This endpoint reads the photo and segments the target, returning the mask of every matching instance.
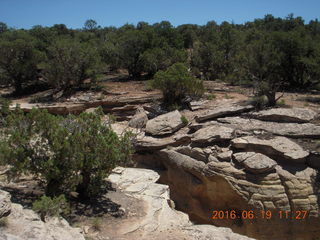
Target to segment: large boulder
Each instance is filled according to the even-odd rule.
[[[182,120],[182,115],[176,110],[177,111],[170,112],[159,116],[155,118],[148,121],[146,125],[146,133],[154,136],[158,136],[171,134],[177,131],[185,125]]]
[[[254,118],[266,121],[283,122],[304,123],[309,122],[315,118],[317,114],[316,112],[310,109],[304,108],[275,108],[271,109],[265,110],[250,114],[250,115]]]
[[[295,138],[320,138],[320,126],[310,123],[301,123],[303,124],[296,123],[286,123],[270,122],[262,121],[254,119],[247,119],[239,117],[227,117],[225,118],[220,118],[216,120],[223,126],[230,127],[235,129],[239,129],[244,131],[263,130],[271,133],[277,135],[290,137]],[[205,124],[194,124],[194,126],[190,126],[190,128],[195,129],[199,129],[206,126],[216,124],[218,123],[213,121],[214,122],[209,122]]]
[[[268,156],[276,160],[286,160],[295,163],[305,163],[309,153],[297,144],[287,138],[278,136],[268,139],[261,139],[254,136],[249,136],[245,137],[237,138],[231,141],[232,146],[237,149],[245,151],[250,151],[263,154]]]
[[[243,105],[245,106],[237,105],[233,105],[227,104],[229,105],[223,105],[211,110],[208,110],[201,115],[200,116],[196,116],[196,121],[199,122],[203,122],[205,121],[223,117],[233,115],[239,114],[245,112],[251,111],[254,107],[251,105]]]
[[[276,162],[270,158],[264,155],[259,153],[249,152],[238,152],[240,153],[235,153],[233,156],[236,161],[244,166],[247,171],[257,174],[261,173],[265,173],[273,171],[277,164],[277,162]]]
[[[215,143],[227,141],[232,139],[233,137],[234,129],[222,126],[217,125],[213,125],[205,128],[203,128],[194,133],[192,139],[192,143],[197,144],[206,144],[204,145]]]
[[[11,197],[9,193],[4,191],[0,190],[0,218],[4,217],[9,215],[11,211],[11,203],[10,199]]]

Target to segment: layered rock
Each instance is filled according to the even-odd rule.
[[[289,137],[294,138],[320,138],[320,126],[314,124],[308,123],[299,124],[297,123],[286,123],[270,122],[262,121],[254,119],[248,119],[240,117],[227,117],[225,118],[218,118],[217,121],[212,121],[204,123],[195,123],[189,126],[190,129],[194,131],[206,127],[213,125],[219,125],[239,130],[246,131],[261,131],[261,130],[277,135]]]
[[[305,151],[299,145],[288,139],[284,137],[274,137],[270,139],[261,139],[254,136],[248,136],[246,137],[238,138],[231,141],[232,146],[237,149],[244,151],[250,151],[264,154],[268,156],[273,157],[276,159],[285,160],[295,163],[305,163],[308,156],[309,152]]]
[[[319,197],[319,189],[313,184],[318,174],[316,170],[300,165],[283,164],[274,166],[276,162],[271,159],[256,153],[247,153],[235,154],[241,164],[236,161],[227,162],[211,161],[206,163],[172,150],[165,149],[160,151],[155,158],[165,166],[166,171],[162,173],[160,181],[164,183],[169,183],[172,198],[175,202],[177,207],[187,212],[193,221],[204,223],[212,223],[218,226],[230,227],[233,231],[260,239],[316,239],[320,232],[319,211],[318,201]],[[242,211],[253,211],[255,218],[251,219],[240,218],[232,219],[227,218],[212,220],[212,210],[223,211],[235,210],[241,216]],[[290,219],[281,219],[278,211],[295,211],[303,210],[308,212],[308,220],[292,220],[290,214]],[[272,214],[272,219],[263,219],[263,211],[269,210]],[[253,159],[258,160],[263,159],[264,163],[256,163]],[[242,165],[246,160],[251,160],[246,165]]]
[[[155,118],[148,121],[146,125],[146,133],[154,136],[158,136],[171,134],[177,131],[185,125],[182,120],[182,115],[176,110],[177,111],[170,112],[159,116]]]
[[[239,114],[245,112],[247,112],[253,109],[253,106],[249,105],[243,105],[245,106],[237,105],[224,105],[211,110],[208,110],[201,115],[196,117],[196,121],[199,122],[203,122],[209,120],[215,119],[227,116]]]
[[[266,121],[283,122],[304,123],[310,122],[312,120],[317,116],[316,112],[310,109],[304,108],[272,108],[274,109],[265,110],[250,114],[251,117],[262,120]]]
[[[255,173],[253,174],[265,173],[273,171],[277,164],[275,161],[264,155],[259,153],[251,152],[241,152],[239,153],[235,153],[233,156],[236,161],[241,164],[250,172]]]
[[[213,240],[218,239],[225,240],[229,239],[244,240],[250,238],[233,233],[230,229],[216,227],[211,225],[195,225],[190,222],[187,214],[178,211],[174,209],[174,204],[170,198],[169,186],[156,183],[159,179],[160,175],[151,170],[132,168],[116,168],[108,178],[116,187],[128,195],[140,200],[143,204],[145,206],[146,212],[141,218],[135,221],[131,221],[130,225],[123,228],[120,225],[119,230],[120,236],[126,236],[132,239],[174,239],[197,240]]]
[[[194,133],[192,139],[192,143],[197,144],[209,144],[227,141],[232,139],[234,130],[231,128],[215,125],[209,127],[203,128]]]

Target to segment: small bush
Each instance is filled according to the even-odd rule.
[[[152,82],[153,87],[162,91],[164,99],[164,103],[169,106],[175,104],[182,105],[183,101],[187,96],[192,97],[198,97],[202,95],[204,91],[203,83],[202,80],[197,79],[192,76],[189,72],[187,67],[182,63],[176,63],[170,67],[165,71],[160,71],[156,73]]]
[[[181,119],[182,123],[186,125],[187,125],[189,121],[188,120],[183,114],[181,117]]]
[[[210,94],[206,96],[207,100],[211,100],[216,99],[216,95],[214,94]]]
[[[257,109],[262,109],[266,107],[267,103],[267,101],[265,97],[263,96],[255,96],[250,100],[250,104],[254,106]]]
[[[284,99],[281,99],[280,102],[279,100],[277,104],[281,106],[287,105],[286,104]]]
[[[51,198],[44,195],[41,198],[33,203],[33,210],[39,214],[42,221],[45,221],[46,216],[57,216],[55,217],[61,216],[61,214],[67,214],[70,208],[64,195],[61,195],[58,197]]]

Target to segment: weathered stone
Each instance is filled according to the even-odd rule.
[[[221,142],[226,141],[232,139],[234,130],[231,128],[216,125],[201,129],[194,133],[192,139],[192,143],[199,144],[208,144]]]
[[[251,117],[258,119],[266,121],[282,122],[303,123],[309,122],[315,118],[317,114],[316,112],[310,109],[304,108],[272,108],[274,109],[265,110],[250,114]]]
[[[128,123],[129,126],[135,128],[143,128],[145,127],[148,120],[147,114],[146,113],[143,108],[138,108],[135,114],[132,118]]]
[[[9,193],[4,191],[0,190],[0,218],[4,217],[9,215],[11,211],[11,203],[10,199],[11,197]]]
[[[193,111],[205,108],[207,103],[210,101],[204,100],[200,101],[191,101],[189,104],[190,109]]]
[[[38,215],[31,210],[27,209],[23,209],[22,205],[12,203],[11,213],[8,217],[9,226],[5,228],[1,229],[0,239],[17,239],[50,240],[62,239],[67,240],[75,240],[73,239],[85,240],[85,239],[80,228],[74,228],[70,227],[67,221],[63,219],[55,218],[50,218],[46,219],[46,222],[41,221]],[[4,238],[1,238],[1,234],[3,234]]]
[[[217,155],[217,158],[221,161],[230,161],[232,156],[232,152],[233,153],[231,150],[229,151],[222,152]]]
[[[277,164],[275,161],[264,155],[259,153],[249,152],[242,152],[240,153],[235,153],[233,156],[235,160],[243,165],[248,171],[256,174],[263,173],[271,172],[275,167]]]
[[[216,108],[212,110],[209,110],[204,113],[200,116],[196,116],[196,121],[199,122],[203,122],[205,121],[223,117],[232,115],[239,114],[245,112],[251,111],[253,108],[253,106],[249,105],[242,106],[240,105],[225,105]]]
[[[207,157],[203,150],[200,148],[192,148],[189,146],[183,146],[178,148],[177,147],[176,151],[183,154],[191,157],[195,159],[200,161],[207,162]]]
[[[171,134],[177,131],[185,125],[181,120],[182,116],[179,112],[179,111],[175,110],[177,111],[170,112],[166,114],[161,115],[155,118],[148,121],[146,125],[146,133],[152,135],[156,136],[165,135]]]
[[[299,145],[288,139],[284,137],[276,137],[269,139],[260,139],[256,137],[252,136],[248,136],[246,137],[238,138],[231,141],[233,147],[238,149],[260,153],[261,153],[270,157],[277,160],[278,158],[287,160],[298,163],[305,163],[307,158],[309,154],[308,152],[303,150]]]
[[[225,118],[221,118],[216,120],[223,126],[224,126],[245,131],[263,130],[272,133],[276,135],[285,136],[295,138],[320,138],[320,126],[314,124],[308,123],[299,124],[297,123],[284,123],[268,122],[252,119],[247,119],[239,117],[229,117]],[[217,122],[209,122],[204,125],[205,126],[197,124],[193,126],[189,126],[189,128],[195,128],[199,129],[206,126],[210,125],[217,124]]]
[[[160,176],[154,171],[145,169],[129,168],[116,168],[108,178],[115,186],[127,195],[136,199],[143,203],[144,209],[140,209],[141,212],[146,211],[146,213],[136,220],[131,222],[122,229],[121,226],[117,226],[120,230],[118,231],[121,235],[126,236],[126,239],[137,239],[133,234],[138,231],[139,235],[139,239],[172,239],[173,236],[175,239],[198,240],[213,240],[217,239],[226,240],[230,239],[245,240],[249,240],[250,238],[233,233],[230,229],[220,228],[210,225],[195,225],[190,222],[187,214],[177,211],[172,207],[174,204],[170,197],[169,187],[166,185],[156,183]]]

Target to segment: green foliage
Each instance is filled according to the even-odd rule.
[[[216,98],[216,95],[214,94],[209,94],[207,95],[206,96],[207,100],[212,100]]]
[[[38,64],[43,60],[43,56],[40,51],[35,48],[35,43],[33,38],[25,31],[20,30],[18,31],[8,31],[2,34],[0,40],[0,70],[2,78],[1,82],[3,82],[11,84],[15,87],[15,91],[20,94],[23,89],[23,85],[31,81],[37,80],[38,74]]]
[[[70,208],[70,207],[64,195],[59,195],[61,196],[51,198],[45,195],[43,195],[40,199],[34,202],[33,205],[32,209],[40,215],[42,221],[45,221],[46,217],[46,216],[57,217],[58,217],[69,212]]]
[[[25,114],[18,110],[14,114],[10,114],[6,119],[8,127],[5,130],[8,139],[0,144],[0,154],[4,164],[8,164],[12,165],[11,174],[15,176],[20,173],[31,173],[43,177],[46,181],[46,194],[50,196],[55,196],[61,193],[76,190],[80,193],[81,197],[87,197],[98,194],[104,179],[114,167],[120,164],[124,164],[129,161],[132,151],[131,142],[132,134],[126,133],[119,138],[111,129],[110,124],[101,124],[101,115],[97,113],[83,113],[78,116],[70,115],[66,117],[56,116],[52,115],[45,111],[34,109],[29,114]]]
[[[182,124],[183,123],[185,125],[187,125],[189,121],[188,120],[183,114],[181,117]]]
[[[255,96],[248,102],[251,102],[249,103],[255,107],[255,109],[260,110],[266,107],[267,103],[267,102],[264,96]]]
[[[79,86],[84,83],[85,80],[89,78],[91,79],[91,83],[94,83],[98,75],[101,71],[102,67],[99,55],[97,49],[93,46],[87,43],[81,43],[77,40],[68,38],[60,38],[55,41],[48,49],[48,60],[44,68],[44,75],[47,80],[55,87],[59,89],[65,89],[69,88],[73,86]]]
[[[202,95],[204,90],[202,81],[195,78],[190,74],[187,68],[184,64],[180,63],[176,63],[170,67],[165,71],[160,71],[154,76],[153,83],[153,87],[162,91],[164,99],[164,103],[168,105],[177,104],[182,104],[183,100],[188,96],[194,97]]]

